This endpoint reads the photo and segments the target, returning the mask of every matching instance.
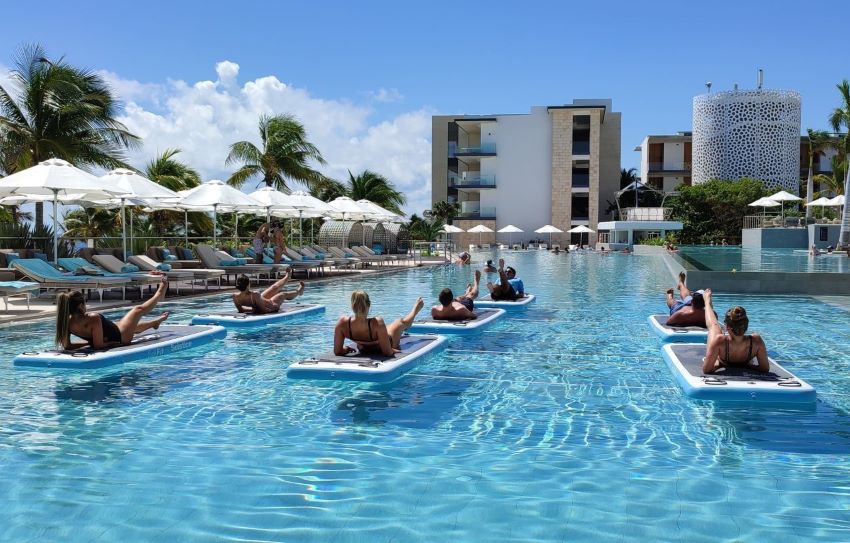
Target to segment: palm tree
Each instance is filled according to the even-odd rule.
[[[14,61],[15,67],[9,75],[19,91],[16,95],[0,86],[0,158],[3,162],[2,169],[10,174],[32,166],[50,158],[60,158],[79,166],[100,166],[106,168],[127,167],[123,161],[125,149],[137,146],[140,140],[116,119],[122,106],[103,79],[94,72],[69,65],[61,58],[56,61],[48,60],[42,46],[32,45],[20,49]],[[36,227],[43,225],[43,203],[36,203]]]
[[[83,208],[65,212],[63,219],[63,223],[65,226],[65,232],[64,236],[67,238],[98,238],[110,235],[114,233],[119,219],[116,213],[112,210],[100,208]]]
[[[262,150],[250,141],[240,141],[231,145],[225,164],[242,164],[239,168],[228,180],[228,184],[239,187],[252,178],[262,176],[261,183],[282,191],[289,189],[289,182],[302,183],[310,187],[320,184],[325,180],[325,176],[310,167],[310,161],[322,165],[326,163],[318,148],[308,141],[305,128],[294,116],[286,114],[273,116],[261,115],[259,122],[259,128]]]
[[[839,195],[844,194],[844,178],[846,166],[843,154],[840,153],[830,158],[831,168],[832,172],[831,175],[821,174],[815,175],[813,179],[822,189],[816,196]]]
[[[439,219],[446,223],[450,224],[453,218],[459,214],[460,210],[460,204],[457,202],[440,201],[433,204],[431,211],[431,216]]]
[[[147,164],[144,173],[147,178],[173,191],[187,190],[198,186],[201,182],[201,178],[198,172],[186,164],[175,158],[182,150],[175,148],[165,150]],[[172,211],[157,211],[152,213],[152,222],[155,226],[155,230],[162,234],[175,234],[173,225],[183,225],[185,217],[184,213]],[[193,212],[188,214],[189,222],[196,235],[212,231],[212,221],[209,216],[202,212]],[[172,226],[172,231],[168,233],[168,226]]]
[[[622,190],[630,184],[638,180],[637,173],[637,168],[631,168],[627,169],[623,168],[625,169],[621,169],[620,176],[620,189]]]
[[[808,169],[808,175],[806,187],[806,202],[811,202],[813,198],[814,188],[814,164],[815,158],[821,156],[827,148],[831,147],[833,143],[831,136],[827,131],[807,129],[808,139],[808,155],[809,160]],[[806,217],[811,217],[812,211],[811,206],[806,206]]]
[[[405,214],[400,207],[406,203],[406,196],[395,188],[392,182],[381,175],[369,170],[365,170],[355,177],[349,170],[349,177],[348,196],[355,200],[366,199],[392,212],[401,215]]]
[[[327,179],[322,182],[311,187],[310,192],[311,195],[325,202],[328,202],[342,196],[348,196],[349,193],[346,185],[338,181],[331,179]]]
[[[408,228],[412,239],[424,241],[436,241],[441,234],[441,230],[444,225],[441,219],[435,218],[428,220],[419,219],[418,217],[412,216]],[[414,223],[414,217],[417,219]]]
[[[846,78],[842,82],[836,85],[841,97],[841,104],[833,110],[829,117],[829,124],[836,133],[840,133],[842,127],[847,131],[839,140],[839,146],[845,157],[850,157],[850,82]],[[842,219],[838,246],[845,247],[850,245],[850,206],[845,204]],[[844,195],[850,194],[850,168],[846,169],[844,184]]]

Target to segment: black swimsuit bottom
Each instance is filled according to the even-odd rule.
[[[117,325],[112,321],[100,314],[103,338],[105,342],[122,342],[121,332]]]

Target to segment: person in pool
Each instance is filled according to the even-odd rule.
[[[239,276],[236,282],[237,291],[233,295],[233,301],[239,313],[269,314],[278,312],[284,301],[295,299],[303,293],[305,286],[304,282],[300,280],[298,289],[291,291],[282,290],[291,278],[292,270],[288,269],[284,277],[271,285],[261,293],[254,291],[250,288],[250,279],[244,275]]]
[[[458,252],[456,262],[457,264],[462,265],[470,264],[471,260],[471,254],[465,251],[463,251],[459,253]]]
[[[130,344],[137,334],[150,329],[157,329],[167,318],[170,313],[166,312],[154,319],[142,321],[142,317],[148,313],[164,298],[168,288],[168,280],[164,277],[155,294],[143,303],[132,308],[117,323],[110,320],[99,313],[87,313],[86,308],[85,297],[79,290],[59,294],[57,298],[57,313],[55,343],[58,349],[73,350],[89,346],[95,349],[102,349]],[[70,338],[71,334],[83,339],[85,342],[72,342]]]
[[[492,259],[488,259],[484,267],[484,271],[488,273],[490,273],[497,272],[497,268],[494,266],[493,261]]]
[[[499,259],[499,266],[498,270],[499,276],[499,284],[488,282],[487,285],[492,300],[503,300],[512,301],[525,297],[523,281],[516,277],[516,270],[511,267],[504,268],[504,259]]]
[[[724,366],[741,366],[766,372],[770,369],[766,346],[762,337],[758,334],[746,335],[749,322],[746,311],[743,307],[735,306],[726,311],[724,321],[728,335],[724,334],[716,316],[712,303],[712,294],[710,289],[705,289],[704,294],[708,335],[706,354],[703,360],[703,373],[709,374]]]
[[[706,312],[703,291],[699,290],[692,293],[686,285],[686,273],[680,272],[677,287],[681,299],[675,300],[673,288],[666,290],[666,301],[669,311],[669,316],[665,324],[672,326],[693,326],[706,327]]]
[[[351,296],[351,306],[355,316],[342,316],[336,323],[334,334],[334,352],[338,357],[354,352],[377,352],[385,356],[391,356],[396,353],[400,352],[400,340],[403,333],[411,327],[417,315],[424,305],[423,299],[419,297],[409,313],[387,325],[381,316],[372,317],[368,316],[371,304],[368,294],[362,290],[355,290]],[[344,345],[347,338],[357,345],[357,349]]]
[[[433,319],[448,320],[460,320],[473,319],[477,316],[474,312],[474,301],[477,297],[479,293],[479,285],[481,274],[480,270],[476,270],[474,276],[474,282],[468,285],[465,293],[461,296],[455,298],[450,288],[444,288],[439,295],[439,300],[440,304],[432,307],[431,314]]]

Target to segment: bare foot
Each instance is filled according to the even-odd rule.
[[[680,283],[683,284],[685,284],[686,279],[686,275],[684,271],[681,271],[678,275]]]
[[[414,306],[413,311],[414,315],[418,314],[418,313],[424,306],[424,301],[422,297],[419,297],[415,303]]]
[[[163,322],[167,319],[169,315],[168,311],[164,312],[163,312],[160,316],[155,319],[154,320],[154,324],[155,323],[153,327],[154,329],[158,329],[162,323]]]
[[[477,283],[480,281],[481,275],[481,271],[479,270],[475,270],[474,277],[475,275],[475,283]]]
[[[703,296],[706,306],[707,307],[711,307],[712,303],[712,294],[711,289],[704,289],[703,292]]]
[[[499,262],[499,268],[500,270],[504,268],[504,259],[502,258],[500,258],[498,264]]]
[[[492,282],[487,282],[486,285],[487,289],[492,292],[494,289],[496,285]]]

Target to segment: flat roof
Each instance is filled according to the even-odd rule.
[[[607,221],[605,222],[599,222],[597,226],[598,230],[614,231],[643,230],[683,230],[683,223],[676,221]]]

